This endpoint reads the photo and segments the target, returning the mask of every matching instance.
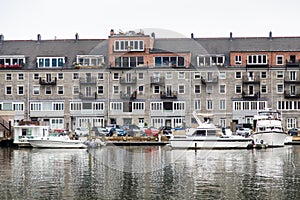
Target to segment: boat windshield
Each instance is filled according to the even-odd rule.
[[[206,136],[206,130],[196,130],[193,134],[192,136]]]

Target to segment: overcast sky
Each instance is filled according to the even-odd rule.
[[[78,33],[80,39],[107,39],[110,29],[126,31],[142,29],[156,32],[156,37],[162,37],[169,36],[162,33],[170,31],[171,36],[178,35],[184,37],[190,37],[190,33],[194,33],[194,37],[228,37],[231,31],[234,37],[267,37],[271,30],[274,37],[279,36],[300,36],[300,25],[298,22],[300,18],[300,0],[209,0],[205,1],[201,0],[114,0],[0,0],[0,34],[3,34],[5,40],[36,39],[37,34],[41,34],[42,39],[70,39],[75,37],[75,33]],[[160,34],[160,30],[167,30]]]

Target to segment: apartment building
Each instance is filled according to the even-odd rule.
[[[124,33],[111,30],[108,39],[80,39],[77,33],[74,39],[54,40],[43,40],[39,34],[36,40],[5,40],[2,34],[0,38],[0,79],[2,87],[0,89],[0,111],[13,111],[15,115],[14,122],[25,120],[42,121],[52,128],[60,128],[73,129],[77,127],[102,126],[109,124],[135,124],[141,126],[145,125],[158,127],[163,125],[178,126],[193,126],[196,122],[192,115],[193,111],[215,114],[214,123],[222,127],[229,126],[231,122],[240,123],[251,123],[256,111],[267,107],[281,110],[284,124],[287,129],[299,126],[300,98],[299,62],[300,56],[300,37],[273,37],[271,31],[268,37],[256,37],[236,38],[230,33],[229,37],[219,38],[194,38],[193,34],[188,38],[156,38],[155,33],[145,34],[142,30],[138,32],[131,31]]]

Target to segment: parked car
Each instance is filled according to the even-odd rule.
[[[119,125],[113,124],[109,124],[111,125],[107,125],[106,128],[107,129],[109,133],[108,136],[113,136],[113,134],[116,130],[118,136],[126,136],[126,131],[122,129],[123,128]]]
[[[168,126],[163,126],[159,128],[159,133],[162,133],[162,135],[168,137],[166,138],[171,138],[173,134],[173,130],[172,127]]]
[[[298,128],[293,128],[289,130],[288,133],[289,135],[294,136],[298,136]]]
[[[144,128],[144,131],[146,136],[150,136],[157,137],[159,132],[159,129],[158,129],[154,127],[148,127]]]
[[[89,132],[89,130],[87,128],[83,127],[79,127],[74,130],[75,135],[82,136],[88,136]]]
[[[109,135],[109,131],[105,128],[101,127],[94,127],[93,126],[92,131],[94,131],[96,136],[108,136]]]
[[[125,125],[121,127],[123,128],[122,129],[126,131],[128,137],[129,136],[144,136],[145,134],[144,130],[139,127],[136,125]]]
[[[251,136],[251,129],[249,128],[240,128],[236,130],[236,134],[241,136],[248,137],[250,134]]]

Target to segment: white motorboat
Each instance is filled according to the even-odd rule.
[[[29,144],[30,143],[32,147],[41,148],[87,148],[87,146],[85,145],[83,140],[71,140],[69,136],[62,133],[52,133],[47,136],[43,137],[37,137],[28,139]]]
[[[181,136],[177,136],[175,135],[169,140],[172,148],[193,149],[203,149],[207,148],[218,149],[227,149],[244,148],[248,148],[252,146],[252,138],[248,138],[240,136],[232,135],[228,136],[223,134],[221,129],[217,128],[214,124],[210,123],[209,119],[213,116],[209,114],[197,114],[194,112],[193,114],[199,126],[196,128],[191,128],[186,130],[186,134]],[[199,119],[197,115],[201,115],[203,117],[207,119],[203,122]]]
[[[36,122],[23,122],[16,125],[14,127],[14,139],[13,143],[19,146],[20,147],[31,147],[30,142],[29,144],[28,139],[37,137],[41,137],[47,135],[48,135],[49,130],[49,126],[42,126],[40,125]]]
[[[267,144],[269,148],[270,147],[283,147],[285,142],[288,135],[287,133],[283,131],[280,113],[277,111],[270,109],[266,109],[264,110],[258,111],[258,114],[254,116],[253,120],[254,124],[254,131],[252,135],[255,144]]]

